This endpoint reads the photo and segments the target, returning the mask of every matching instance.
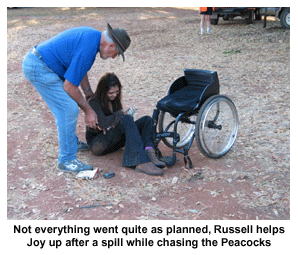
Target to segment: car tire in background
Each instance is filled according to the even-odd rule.
[[[281,24],[284,28],[290,29],[290,8],[285,8],[282,12],[280,16],[280,20]]]

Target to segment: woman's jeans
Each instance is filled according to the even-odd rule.
[[[128,115],[124,115],[121,119],[120,123],[113,129],[107,131],[105,135],[103,133],[99,133],[92,141],[89,145],[91,150],[95,155],[101,156],[115,151],[125,146],[122,164],[122,166],[129,167],[133,167],[143,163],[151,162],[146,151],[145,152],[145,147],[149,146],[154,148],[152,128],[152,118],[148,116],[144,116],[135,122],[132,117]]]
[[[63,87],[63,82],[58,75],[48,68],[46,64],[34,54],[33,54],[31,49],[24,58],[22,67],[25,76],[36,89],[47,104],[55,118],[57,127],[59,144],[59,157],[58,159],[59,163],[75,159],[78,148],[77,143],[77,137],[75,133],[79,110],[78,104],[66,93]]]

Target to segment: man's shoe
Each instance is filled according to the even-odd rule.
[[[161,169],[155,166],[152,162],[147,162],[149,163],[145,163],[137,165],[135,169],[137,172],[141,172],[149,175],[163,175],[164,173],[165,172]]]
[[[160,168],[162,168],[166,167],[166,163],[161,161],[156,157],[155,150],[153,149],[148,149],[146,150],[149,158],[154,165]]]
[[[83,142],[79,140],[77,142],[78,147],[78,151],[88,151],[89,149],[89,148],[88,144]]]
[[[57,171],[67,172],[71,172],[76,173],[82,171],[93,170],[93,167],[89,165],[83,163],[76,159],[73,160],[69,161],[67,161],[62,163],[58,163],[58,167]]]

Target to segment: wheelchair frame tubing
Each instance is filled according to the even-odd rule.
[[[173,155],[167,165],[170,166],[174,165],[176,162],[176,152],[178,152],[184,155],[184,162],[186,167],[188,168],[192,168],[193,166],[191,159],[189,157],[188,153],[192,144],[194,140],[195,135],[193,135],[187,146],[182,149],[184,150],[177,149],[176,146],[179,141],[180,141],[180,137],[178,133],[177,134],[177,129],[179,121],[184,115],[189,114],[188,112],[180,113],[175,120],[170,123],[162,133],[157,133],[157,129],[158,119],[160,112],[160,110],[156,109],[153,112],[153,130],[154,132],[153,137],[156,149],[158,154],[161,156],[161,152],[158,148],[159,141],[160,142],[163,135],[167,135],[167,137],[172,137],[173,139]],[[173,132],[168,132],[168,130],[173,123],[174,123],[174,128]],[[170,135],[166,133],[170,133],[174,135],[168,136]]]

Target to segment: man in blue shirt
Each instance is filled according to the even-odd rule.
[[[121,54],[124,62],[124,53],[130,44],[130,39],[126,31],[118,28],[114,29],[107,23],[108,29],[102,32],[90,27],[80,27],[69,29],[39,44],[28,52],[23,61],[23,71],[25,76],[37,90],[49,107],[55,117],[57,126],[59,146],[58,171],[73,172],[92,170],[92,166],[83,163],[78,160],[76,156],[77,151],[85,149],[87,145],[79,140],[75,134],[76,125],[79,112],[79,106],[84,112],[86,125],[92,128],[96,128],[97,122],[97,116],[86,100],[93,95],[89,82],[87,73],[92,66],[98,52],[102,59],[113,58]],[[80,84],[85,95],[85,99],[79,89]]]

